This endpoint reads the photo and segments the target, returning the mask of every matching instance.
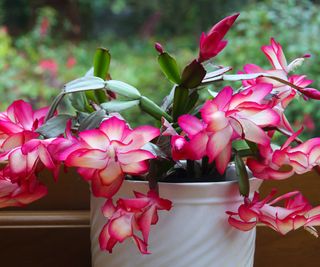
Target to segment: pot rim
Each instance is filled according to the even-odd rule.
[[[222,186],[230,184],[234,184],[238,183],[238,180],[233,180],[231,181],[227,181],[209,182],[188,182],[184,183],[184,182],[179,183],[163,182],[158,182],[159,185],[163,185],[167,186],[168,185],[186,187],[190,187],[188,186],[195,187],[200,187],[214,185],[218,185]],[[124,182],[126,182],[134,184],[148,184],[148,181],[134,180],[126,180],[125,178]],[[248,180],[252,182],[258,181],[262,181],[263,180],[255,177],[248,178],[250,179]]]

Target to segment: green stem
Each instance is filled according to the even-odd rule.
[[[146,97],[145,96],[141,96],[140,101],[140,108],[147,113],[153,117],[159,120],[163,117],[169,121],[170,122],[172,122],[172,117],[162,109],[155,103],[153,101]]]
[[[57,95],[53,101],[47,114],[44,121],[45,122],[47,121],[54,116],[54,114],[58,106],[62,100],[65,95],[65,92],[63,91],[61,92]]]

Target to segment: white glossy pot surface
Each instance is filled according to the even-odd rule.
[[[106,220],[101,213],[101,207],[106,200],[99,198],[91,197],[91,213],[92,267],[99,267],[253,267],[256,231],[243,232],[231,227],[227,221],[228,217],[224,211],[229,210],[235,210],[243,200],[238,191],[238,184],[234,182],[223,182],[219,183],[184,183],[178,184],[160,183],[160,197],[172,200],[174,207],[169,211],[159,211],[160,218],[156,226],[151,226],[149,241],[149,249],[152,255],[141,255],[131,239],[115,246],[112,255],[104,251],[100,251],[98,239],[99,234]],[[146,182],[125,181],[120,191],[115,197],[133,197],[133,190],[145,193],[149,190]],[[261,184],[261,180],[251,179],[251,192],[257,191]]]

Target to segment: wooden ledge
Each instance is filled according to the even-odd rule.
[[[90,227],[90,212],[86,210],[82,211],[66,211],[0,211],[0,228],[86,228]]]
[[[80,211],[0,211],[0,229],[23,228],[90,228],[90,211],[86,210]],[[257,227],[264,227],[264,225],[258,224]]]

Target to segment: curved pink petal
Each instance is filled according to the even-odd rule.
[[[116,207],[115,207],[111,198],[109,198],[109,200],[108,198],[102,208],[102,212],[104,216],[105,217],[109,219],[110,219],[115,212],[116,211]]]
[[[212,132],[217,132],[222,130],[228,126],[229,124],[229,120],[226,116],[226,113],[222,111],[219,111],[212,113],[210,123],[208,123],[207,131]]]
[[[100,249],[102,250],[106,250],[110,252],[108,253],[111,253],[113,248],[116,244],[117,242],[118,241],[113,238],[112,240],[110,237],[110,235],[108,231],[109,225],[108,223],[104,225],[99,235],[99,241]]]
[[[246,119],[240,118],[242,119],[238,119],[242,126],[244,131],[244,138],[248,140],[264,146],[266,146],[270,143],[270,139],[262,129],[254,123],[247,119]]]
[[[283,52],[281,45],[278,43],[272,38],[271,39],[271,45],[266,46],[262,46],[262,50],[267,57],[268,59],[275,69],[282,69],[288,72],[287,64],[286,59]]]
[[[3,142],[2,147],[3,150],[6,151],[22,145],[26,142],[33,138],[36,138],[38,135],[39,134],[27,131],[25,132],[21,132],[14,134],[11,135]]]
[[[204,132],[201,132],[194,136],[193,136],[188,145],[189,154],[188,157],[189,159],[198,160],[205,156],[206,154],[207,145],[208,141],[208,134]]]
[[[289,217],[281,220],[277,218],[276,220],[276,224],[277,230],[278,232],[284,235],[288,233],[289,232],[294,229],[294,227],[293,218]]]
[[[75,151],[74,151],[66,158],[65,162],[67,166],[79,167],[88,168],[102,169],[106,166],[107,162],[107,157],[106,153],[100,150],[94,149],[90,150],[88,149],[79,149]]]
[[[9,164],[10,168],[13,173],[25,173],[27,170],[27,156],[22,154],[20,149],[15,149],[17,150],[12,151],[9,156]]]
[[[33,112],[31,104],[26,102],[22,100],[16,100],[8,107],[7,111],[8,115],[11,119],[11,120],[21,124],[23,128],[28,130],[32,130],[33,122]]]
[[[207,152],[209,159],[210,163],[211,162],[215,159],[218,154],[222,152],[222,150],[226,148],[229,143],[230,143],[233,130],[229,125],[222,130],[213,134],[209,137],[209,140],[207,146]]]
[[[109,185],[103,185],[99,176],[94,176],[91,183],[92,189],[92,193],[93,191],[94,196],[99,197],[110,198],[114,196],[117,193],[123,182],[123,177],[118,177],[114,182]]]
[[[33,118],[34,120],[38,120],[40,123],[39,127],[42,123],[42,122],[47,114],[49,110],[49,107],[44,107],[42,108],[41,108],[37,110],[34,111]]]
[[[226,86],[221,90],[213,100],[213,101],[217,106],[219,110],[223,110],[228,108],[229,107],[229,103],[231,99],[233,94],[233,90],[232,87],[228,86]]]
[[[199,119],[194,116],[187,114],[183,115],[178,118],[178,123],[181,128],[184,132],[188,134],[189,137],[191,137],[194,135],[195,135],[204,129],[204,125]]]
[[[236,219],[232,217],[229,217],[228,220],[229,224],[238,229],[244,231],[248,231],[252,229],[256,226],[256,222],[244,222]]]
[[[87,130],[79,133],[79,137],[90,146],[90,148],[103,150],[105,151],[109,145],[110,143],[109,139],[103,132],[98,129],[90,129],[92,130]]]
[[[279,116],[274,110],[270,109],[265,109],[251,116],[247,117],[248,119],[257,125],[261,127],[270,126],[276,126],[278,125],[280,121],[280,117]]]
[[[213,114],[217,111],[218,111],[218,106],[212,101],[214,100],[207,100],[203,106],[200,111],[201,115],[202,118],[204,122],[209,123],[210,123],[212,115]]]
[[[108,228],[110,236],[120,242],[122,242],[128,237],[132,236],[133,233],[132,224],[133,215],[124,215],[112,220],[109,223],[109,228]]]
[[[234,109],[235,108],[240,104],[244,102],[253,102],[259,104],[261,104],[264,98],[271,92],[273,88],[272,84],[264,83],[259,83],[244,90],[238,93],[233,96],[231,101],[230,102],[230,109]]]
[[[231,156],[232,146],[231,142],[229,143],[228,143],[226,147],[219,153],[215,159],[216,166],[217,170],[220,174],[223,174],[225,171],[230,161]]]
[[[103,185],[107,185],[107,186],[111,184],[120,177],[123,177],[124,175],[119,163],[114,161],[115,160],[109,160],[108,164],[99,172],[99,176]]]
[[[143,210],[145,208],[149,206],[150,206],[150,199],[146,198],[148,197],[144,197],[142,198],[138,198],[122,199],[122,198],[117,201],[117,205],[122,208],[129,212],[139,212]]]
[[[148,246],[149,245],[138,237],[134,235],[132,237],[134,242],[137,246],[139,250],[142,254],[150,254],[150,253],[147,248]]]
[[[23,130],[20,126],[13,122],[9,121],[4,121],[0,120],[0,133],[4,133],[10,135],[8,134],[17,133],[23,131]]]
[[[122,171],[127,174],[138,175],[146,173],[148,171],[149,165],[147,161],[142,161],[133,163],[126,164],[122,164],[121,167]]]
[[[160,129],[150,126],[145,125],[147,126],[141,126],[137,127],[125,136],[124,137],[122,142],[127,144],[129,145],[125,148],[120,150],[123,152],[127,152],[126,151],[138,149],[145,145],[146,144],[160,135]]]
[[[128,152],[124,153],[118,153],[117,155],[118,159],[121,164],[127,164],[134,163],[151,159],[156,157],[150,152],[145,150],[139,149],[137,150],[132,150]]]
[[[118,118],[114,116],[106,120],[105,120],[100,124],[99,129],[108,137],[110,141],[115,140],[119,140],[121,141],[123,137],[123,134],[129,129],[127,124],[125,121]]]
[[[140,218],[139,217],[138,223],[142,233],[144,241],[147,242],[149,237],[150,227],[151,226],[154,215],[156,213],[156,209],[154,205],[152,205],[148,210],[144,212]]]

